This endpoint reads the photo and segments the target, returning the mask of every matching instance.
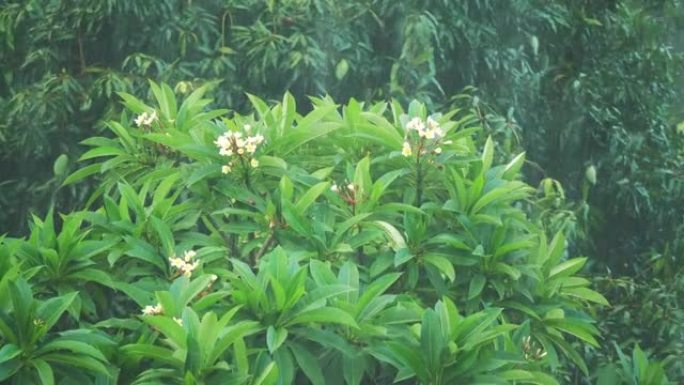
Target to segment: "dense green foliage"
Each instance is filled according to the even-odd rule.
[[[183,245],[189,233],[218,234],[229,224],[243,230],[227,238],[230,258],[239,256],[261,275],[259,264],[249,259],[274,246],[261,232],[269,223],[240,211],[224,216],[220,225],[204,211],[225,209],[223,202],[201,190],[153,198],[159,176],[149,168],[186,164],[185,173],[206,159],[164,139],[131,130],[133,115],[153,111],[126,98],[126,113],[117,92],[125,92],[142,100],[158,100],[147,79],[170,83],[174,95],[186,98],[196,90],[210,93],[213,101],[183,112],[213,124],[213,118],[229,116],[238,130],[246,121],[274,129],[265,107],[289,91],[285,107],[304,115],[313,109],[307,97],[327,95],[345,105],[342,114],[347,129],[357,110],[382,115],[398,129],[407,123],[372,103],[392,99],[405,106],[417,98],[430,111],[457,110],[458,128],[477,127],[466,153],[476,154],[490,135],[497,144],[492,163],[506,164],[523,151],[520,181],[532,185],[514,193],[516,214],[498,212],[488,220],[508,230],[507,215],[525,215],[533,229],[515,229],[533,237],[565,235],[568,255],[586,255],[595,286],[614,306],[588,309],[603,337],[599,349],[586,345],[577,351],[594,375],[601,367],[622,368],[624,383],[640,383],[649,364],[637,346],[650,353],[654,373],[662,364],[672,380],[684,382],[684,312],[682,147],[684,111],[681,107],[684,5],[678,0],[559,0],[555,1],[349,0],[160,0],[152,2],[129,0],[6,0],[0,7],[0,232],[10,234],[0,253],[0,268],[23,303],[33,292],[35,313],[43,301],[66,304],[69,312],[50,331],[28,332],[38,345],[65,336],[70,340],[93,340],[91,325],[131,316],[131,299],[144,294],[134,287],[122,286],[133,278],[112,273],[112,267],[131,269],[147,293],[171,288],[149,283],[136,265],[125,265],[126,258],[139,258],[149,247],[134,242],[141,237],[169,255],[183,250],[158,245],[160,235],[147,218],[151,213],[169,226],[173,239]],[[437,187],[416,188],[409,171],[398,172],[375,151],[401,151],[401,144],[376,143],[382,150],[338,140],[341,129],[292,159],[285,145],[267,150],[295,167],[299,179],[290,177],[295,193],[312,184],[312,160],[335,167],[331,174],[344,187],[367,155],[373,183],[389,171],[396,190],[388,199],[404,204],[444,203]],[[523,323],[505,318],[508,308],[495,300],[502,292],[517,293],[534,302],[536,297],[521,287],[493,279],[490,265],[479,271],[454,265],[447,287],[438,283],[437,272],[407,260],[391,293],[419,297],[421,315],[446,295],[467,315],[480,309],[452,290],[483,287],[482,308],[503,307],[499,322]],[[312,235],[309,210],[303,217],[280,218],[304,238],[294,241],[298,248],[327,257],[341,253],[330,268],[338,276],[349,254],[331,221],[321,234]],[[427,242],[429,230],[444,223],[424,223],[406,213],[407,219],[391,223],[412,246]],[[590,381],[560,358],[562,370],[546,361],[540,371],[550,372],[562,381]],[[100,350],[114,366],[125,367],[114,351],[126,341],[101,335]],[[167,182],[175,192],[176,182],[195,187],[213,175],[208,168]],[[502,235],[476,233],[488,242],[467,245],[476,257],[496,245]],[[372,261],[356,258],[361,288],[372,283]],[[146,216],[123,214],[136,194]],[[121,320],[126,338],[139,337],[140,325]],[[178,107],[166,106],[170,95],[153,107],[167,119]],[[310,255],[286,252],[303,269]],[[274,195],[281,186],[260,179],[261,188]],[[462,171],[468,195],[477,175]],[[249,352],[259,368],[266,367],[270,358]],[[240,252],[239,239],[250,237],[251,252]],[[103,156],[114,157],[102,168],[88,162]],[[459,204],[444,209],[462,210],[475,202],[455,200]],[[218,272],[225,289],[236,282]],[[9,296],[0,302],[16,317]],[[203,219],[201,226],[192,221],[192,210]],[[364,212],[385,215],[372,204]],[[55,255],[71,255],[62,267]],[[198,199],[217,207],[196,208]],[[101,283],[82,290],[83,280]],[[317,109],[332,102],[315,98]],[[433,173],[419,177],[430,186]],[[56,215],[86,209],[89,214]],[[96,148],[85,155],[82,142]],[[180,202],[179,206],[160,218],[160,213]],[[199,318],[208,312],[192,305]],[[101,356],[80,352],[99,363]],[[269,101],[266,105],[249,95],[257,95]],[[333,221],[319,212],[316,220]],[[212,310],[220,320],[224,308]],[[211,115],[213,108],[231,109]],[[178,135],[178,141],[199,138]],[[363,139],[384,137],[376,132]],[[272,216],[271,208],[256,208]],[[402,344],[419,344],[407,337]],[[425,298],[426,286],[435,292]],[[444,260],[431,265],[445,268]]]
[[[34,217],[29,238],[6,238],[2,244],[3,272],[0,295],[0,379],[12,384],[52,384],[55,377],[71,383],[200,384],[345,384],[558,383],[553,378],[572,378],[575,367],[588,376],[589,371],[577,347],[598,345],[590,304],[608,305],[604,297],[589,288],[590,281],[576,275],[587,259],[568,257],[565,237],[559,232],[549,239],[544,228],[528,217],[523,207],[534,212],[533,189],[519,180],[524,153],[501,165],[494,164],[495,143],[489,138],[480,153],[472,136],[480,130],[476,116],[469,109],[429,115],[425,106],[413,101],[405,113],[399,103],[366,105],[353,101],[341,108],[330,99],[315,99],[312,112],[300,116],[290,94],[273,107],[252,96],[256,115],[225,117],[227,110],[207,110],[203,87],[178,104],[170,87],[151,84],[156,103],[150,107],[129,94],[121,94],[127,109],[118,121],[105,122],[114,137],[90,137],[81,160],[93,162],[67,177],[66,185],[98,173],[102,180],[90,201],[92,207],[56,218],[51,211],[44,220]]]
[[[170,82],[182,93],[210,80],[222,81],[215,95],[220,104],[243,112],[247,106],[245,92],[276,99],[289,88],[301,105],[306,95],[330,94],[338,100],[394,97],[404,101],[415,98],[436,106],[464,102],[452,96],[473,84],[480,89],[479,98],[466,101],[478,107],[486,130],[499,135],[510,152],[522,144],[536,167],[527,171],[534,182],[542,175],[562,181],[571,196],[579,199],[583,176],[588,166],[594,166],[597,181],[588,198],[592,210],[584,225],[593,229],[582,249],[621,269],[623,257],[665,247],[680,250],[675,241],[682,215],[680,136],[674,132],[670,111],[682,66],[682,54],[671,47],[676,34],[678,1],[615,2],[575,1],[543,2],[519,0],[509,2],[395,1],[258,1],[248,0],[193,2],[166,0],[151,5],[130,1],[88,1],[10,2],[0,10],[0,21],[3,82],[0,110],[4,116],[1,132],[4,181],[0,200],[9,207],[3,229],[13,231],[26,228],[26,211],[35,207],[44,213],[57,181],[49,182],[51,165],[62,152],[73,158],[79,153],[74,144],[92,134],[100,119],[117,109],[113,91],[143,94],[147,76]]]

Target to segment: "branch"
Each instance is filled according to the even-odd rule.
[[[267,238],[253,258],[253,263],[254,267],[256,267],[260,259],[266,252],[271,247],[275,240],[275,232],[272,230],[269,234]]]

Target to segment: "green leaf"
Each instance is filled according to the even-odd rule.
[[[173,342],[180,348],[185,348],[187,341],[186,333],[183,327],[170,317],[166,316],[142,316],[143,320],[148,324],[158,330]]]
[[[271,363],[267,365],[262,372],[254,381],[251,385],[270,385],[274,383],[277,377],[278,373],[278,369],[275,362],[271,362]]]
[[[471,279],[469,286],[468,295],[468,299],[473,299],[477,297],[482,291],[484,287],[486,282],[486,278],[481,274],[477,274]]]
[[[355,308],[355,317],[360,320],[364,319],[363,315],[369,303],[389,288],[401,275],[400,273],[394,273],[390,274],[384,275],[375,280],[366,287],[356,303]]]
[[[21,360],[13,360],[15,361],[10,361],[0,364],[0,381],[3,381],[11,377],[18,371],[23,367]]]
[[[510,180],[514,179],[519,173],[525,161],[526,152],[522,152],[515,157],[504,167],[504,171],[502,177],[503,179]]]
[[[307,305],[320,302],[324,300],[345,294],[350,295],[350,293],[356,292],[358,290],[355,288],[347,285],[341,284],[333,284],[321,286],[309,292],[306,296],[302,298],[300,302]]]
[[[46,330],[51,329],[61,316],[71,304],[77,296],[77,291],[57,297],[52,298],[42,303],[37,310],[37,316],[44,321]]]
[[[141,101],[132,95],[124,92],[117,92],[118,95],[123,99],[124,103],[123,103],[128,109],[137,114],[141,114],[152,109],[146,105]]]
[[[593,335],[598,333],[596,329],[590,324],[579,320],[568,318],[564,318],[562,319],[549,319],[545,320],[545,324],[572,335],[588,343],[593,346],[598,347],[598,343]]]
[[[273,151],[281,156],[285,156],[308,142],[330,133],[342,126],[337,122],[320,122],[324,117],[337,109],[337,105],[327,105],[322,107],[318,107],[301,119],[296,126],[284,134],[284,136],[275,140]]]
[[[409,345],[398,342],[391,342],[387,344],[390,351],[397,362],[401,363],[402,367],[398,367],[400,370],[405,368],[408,369],[421,380],[421,383],[428,383],[431,376],[429,371],[426,367],[423,360],[421,358],[421,352]]]
[[[491,136],[487,138],[482,155],[482,170],[483,174],[487,172],[490,168],[492,164],[493,160],[494,150],[494,143]]]
[[[161,363],[177,367],[182,367],[183,362],[174,356],[173,351],[169,349],[143,343],[136,344],[123,345],[120,350],[125,356],[134,357],[143,357],[150,358]]]
[[[322,193],[329,189],[330,185],[330,182],[322,182],[313,186],[304,194],[300,198],[296,203],[295,208],[300,214],[300,215],[304,215],[306,210],[309,208]]]
[[[593,165],[591,165],[586,169],[585,173],[585,177],[588,182],[593,185],[596,185],[597,182],[596,169]]]
[[[97,349],[90,345],[83,342],[65,339],[57,339],[46,344],[35,352],[36,355],[43,355],[55,351],[66,350],[72,353],[87,355],[102,361],[105,362],[107,361],[104,355]]]
[[[512,199],[520,198],[524,197],[524,194],[520,195],[518,193],[523,191],[526,187],[525,183],[514,181],[512,181],[503,186],[492,189],[479,198],[472,207],[470,211],[471,215],[477,214],[482,209],[488,205],[499,200],[508,202]]]
[[[588,258],[573,258],[562,263],[552,268],[549,273],[549,279],[557,277],[566,277],[574,274],[583,268]]]
[[[104,364],[97,360],[87,356],[79,355],[69,355],[57,353],[51,353],[53,354],[48,354],[41,357],[44,361],[61,364],[75,368],[81,368],[96,373],[104,374],[108,377],[112,377]]]
[[[155,216],[150,216],[149,220],[153,228],[158,236],[162,246],[164,254],[170,257],[173,255],[174,251],[175,243],[174,239],[173,234],[169,226],[163,221]]]
[[[122,149],[118,147],[99,147],[90,150],[83,154],[79,159],[79,161],[82,161],[99,157],[113,156],[126,155],[126,152]]]
[[[317,285],[321,286],[326,285],[334,284],[338,282],[336,278],[331,269],[329,262],[323,262],[319,260],[315,259],[311,259],[310,264],[310,269],[311,275]]]
[[[421,326],[421,351],[426,361],[428,369],[431,373],[437,372],[442,366],[441,358],[443,350],[445,346],[445,338],[449,334],[443,332],[439,317],[433,309],[427,309],[423,314]]]
[[[554,237],[550,245],[549,246],[548,253],[545,259],[545,265],[547,264],[555,267],[559,262],[562,257],[565,250],[565,236],[559,231]]]
[[[39,359],[35,359],[31,361],[32,366],[33,365],[37,372],[42,385],[54,385],[54,376],[53,371],[50,365],[46,361]]]
[[[366,361],[365,354],[358,354],[352,357],[348,356],[342,356],[343,366],[343,374],[346,384],[347,385],[360,385],[365,373],[366,367]]]
[[[337,79],[338,80],[342,80],[346,75],[348,71],[349,67],[347,60],[343,59],[341,59],[337,64],[335,70],[335,75]]]
[[[93,174],[100,172],[101,164],[93,164],[84,167],[78,170],[71,174],[66,178],[62,184],[62,186],[66,186],[80,181],[84,179]]]
[[[331,307],[322,307],[305,311],[298,314],[291,320],[286,325],[292,325],[306,323],[328,323],[339,324],[352,327],[357,328],[358,326],[352,316],[348,313],[340,309]]]
[[[373,221],[371,223],[383,231],[386,235],[388,239],[392,242],[391,246],[395,251],[406,248],[406,243],[401,233],[394,226],[387,222],[383,221]]]
[[[456,333],[455,340],[460,345],[464,345],[472,339],[476,339],[478,335],[491,326],[500,314],[502,310],[501,308],[488,308],[488,309],[475,313],[461,320],[455,331]]]
[[[65,174],[67,170],[68,160],[68,156],[65,154],[61,154],[55,161],[53,165],[53,169],[54,175],[60,177],[64,175]]]
[[[451,262],[443,256],[435,254],[427,254],[423,256],[423,261],[430,264],[434,266],[452,282],[455,280],[455,271]]]
[[[287,329],[282,327],[276,328],[270,325],[267,330],[266,340],[269,351],[272,355],[285,341],[287,337],[288,333]]]
[[[307,377],[313,385],[324,385],[326,382],[322,372],[319,360],[307,348],[295,343],[289,343],[288,345],[294,356],[297,363]]]
[[[353,181],[355,198],[357,202],[365,202],[368,197],[371,187],[370,164],[370,158],[367,156],[362,159],[357,165],[355,171]]]
[[[249,371],[249,362],[247,352],[247,348],[243,338],[237,338],[233,344],[233,350],[238,374],[242,376],[246,375]]]
[[[293,123],[297,117],[296,108],[296,102],[294,97],[287,91],[283,97],[282,106],[283,116],[280,123],[278,135],[281,136],[287,131],[292,129]]]
[[[569,295],[588,301],[603,305],[608,306],[610,305],[608,301],[604,296],[597,292],[593,290],[586,288],[580,287],[575,288],[565,288],[561,289],[561,293],[564,294]]]
[[[22,349],[16,345],[10,343],[5,345],[0,348],[0,364],[10,360],[16,357],[22,353]]]

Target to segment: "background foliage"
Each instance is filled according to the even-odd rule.
[[[124,91],[142,97],[151,97],[146,78],[170,83],[178,95],[186,95],[206,84],[212,84],[213,105],[243,113],[253,110],[246,93],[277,100],[289,89],[302,113],[308,111],[307,95],[331,94],[337,101],[396,99],[404,103],[415,98],[426,103],[431,110],[472,109],[483,131],[474,138],[481,145],[488,134],[496,138],[498,160],[505,161],[526,150],[525,180],[539,189],[533,218],[547,228],[566,232],[572,253],[587,256],[602,291],[616,307],[600,315],[598,325],[608,341],[623,341],[625,351],[632,351],[635,341],[661,359],[682,356],[681,327],[681,296],[672,295],[673,288],[682,287],[682,148],[681,125],[682,15],[680,0],[560,1],[401,1],[251,0],[201,1],[164,0],[151,3],[124,0],[90,1],[9,1],[0,6],[0,105],[0,232],[27,236],[32,212],[44,219],[50,206],[60,213],[82,208],[98,184],[89,182],[58,188],[73,170],[84,148],[77,143],[91,136],[107,135],[104,120],[118,119],[122,108],[115,92]],[[625,290],[643,294],[655,311],[623,313],[624,308],[640,309],[644,303],[623,303]],[[603,353],[588,352],[586,357],[616,357],[617,350],[605,343]],[[670,365],[667,369],[684,378],[682,366]]]

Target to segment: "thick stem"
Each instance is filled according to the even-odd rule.
[[[260,259],[270,248],[271,247],[275,240],[275,232],[272,230],[269,234],[267,238],[253,258],[253,266],[255,267],[257,266]]]

